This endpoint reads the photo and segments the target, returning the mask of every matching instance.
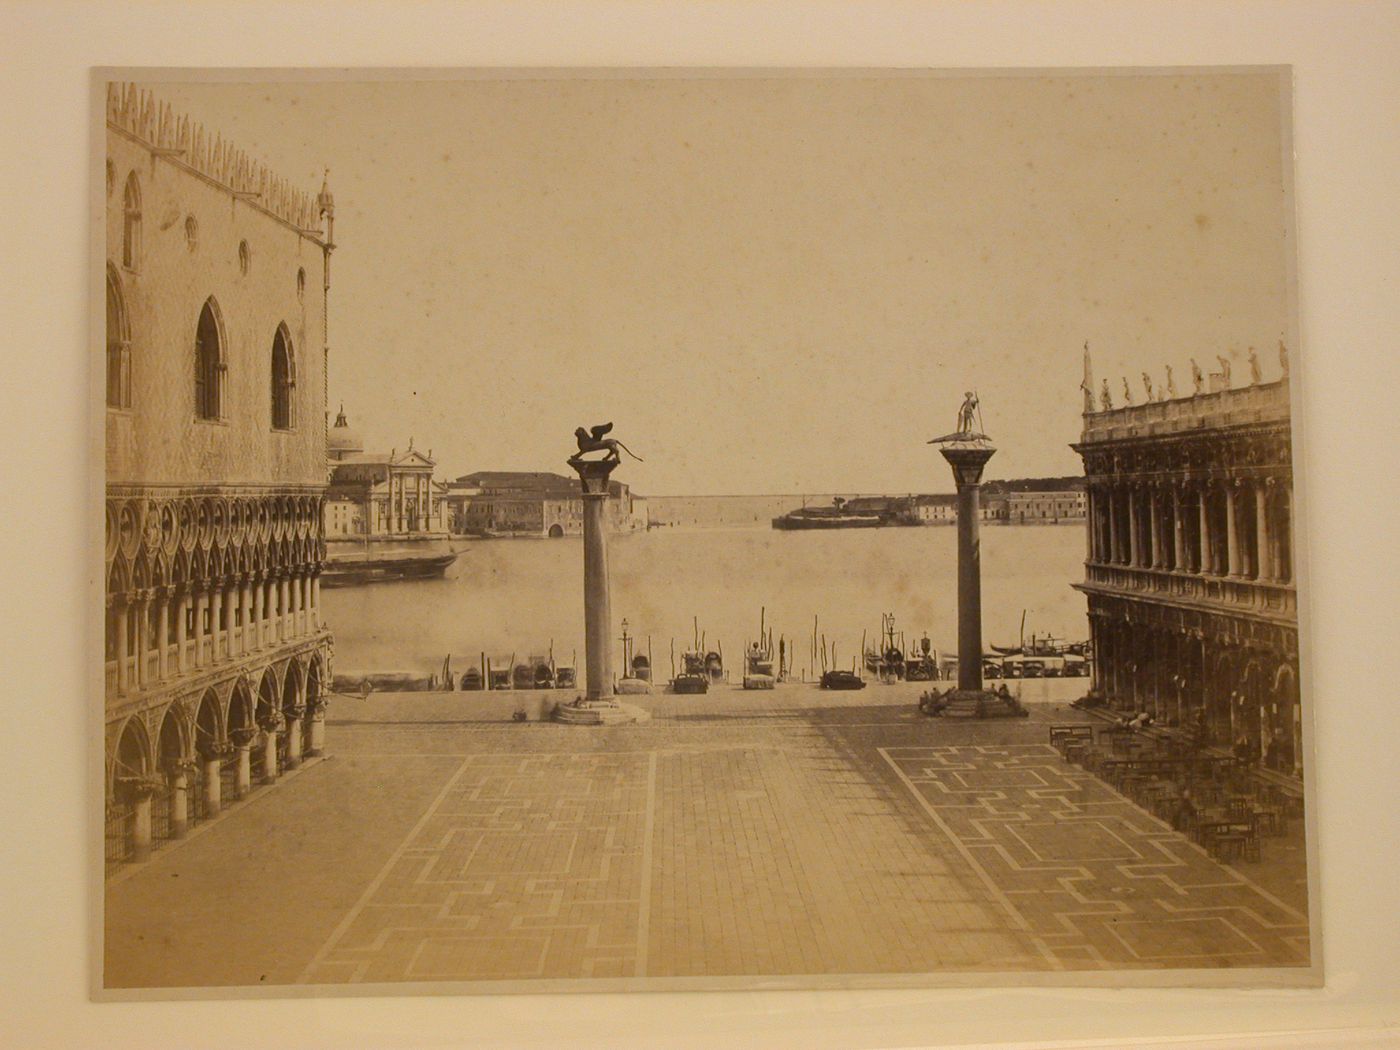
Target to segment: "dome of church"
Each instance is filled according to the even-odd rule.
[[[333,459],[340,459],[346,456],[363,452],[364,448],[363,442],[358,432],[349,425],[342,405],[335,421],[328,435],[328,456]]]

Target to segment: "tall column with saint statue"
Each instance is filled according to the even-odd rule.
[[[959,411],[957,431],[928,442],[940,446],[940,452],[952,469],[957,493],[958,521],[958,689],[952,692],[942,710],[949,714],[975,714],[979,717],[1024,713],[1014,702],[988,703],[998,698],[984,690],[982,672],[981,593],[980,580],[980,490],[983,468],[997,450],[982,429],[979,400],[974,392],[968,392]]]

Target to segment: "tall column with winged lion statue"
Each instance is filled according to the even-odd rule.
[[[612,422],[587,428],[579,427],[575,432],[578,449],[566,462],[578,473],[582,486],[583,512],[586,690],[584,699],[591,702],[609,702],[614,696],[612,670],[610,589],[607,550],[607,528],[606,513],[611,472],[621,463],[621,450],[633,455],[619,440],[605,436],[614,428]]]

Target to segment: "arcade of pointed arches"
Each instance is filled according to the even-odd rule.
[[[313,648],[218,682],[207,684],[108,724],[106,858],[109,873],[124,861],[145,859],[151,849],[186,835],[190,827],[219,814],[225,807],[246,797],[256,785],[274,782],[281,772],[297,768],[304,759],[322,753],[328,670],[321,652]]]

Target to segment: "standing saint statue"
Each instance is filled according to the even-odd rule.
[[[1172,367],[1166,364],[1166,395],[1167,399],[1176,399],[1178,395],[1174,380]]]
[[[1100,403],[1102,411],[1110,411],[1114,408],[1108,379],[1105,377],[1102,381],[1102,385],[1100,395]]]
[[[1258,385],[1262,380],[1262,371],[1255,348],[1249,347],[1247,360],[1249,365],[1251,378],[1251,385]]]
[[[1194,395],[1198,395],[1202,393],[1204,388],[1204,374],[1193,357],[1190,361],[1194,391]]]
[[[1150,402],[1154,400],[1153,382],[1148,372],[1144,371],[1142,374],[1142,379],[1146,394],[1146,402]]]
[[[1289,352],[1284,342],[1281,338],[1278,345],[1279,349],[1279,359],[1282,375],[1286,378],[1289,374]]]
[[[1134,404],[1130,387],[1127,378],[1123,376],[1123,390],[1125,405],[1130,406]]]
[[[1223,385],[1225,389],[1231,388],[1231,363],[1228,358],[1217,354],[1217,359],[1221,367],[1221,374],[1223,378]]]
[[[976,434],[975,419],[979,402],[974,392],[966,392],[964,401],[959,410],[957,428],[956,432],[962,434]]]

